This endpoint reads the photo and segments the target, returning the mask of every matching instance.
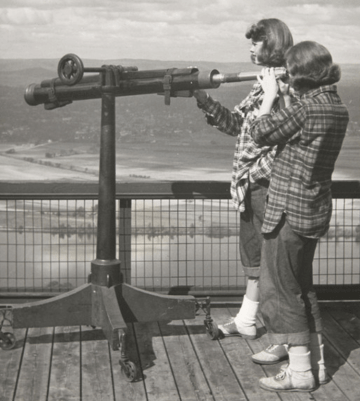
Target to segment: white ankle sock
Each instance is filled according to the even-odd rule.
[[[292,371],[301,372],[311,371],[311,353],[309,350],[307,353],[301,354],[292,353],[291,351],[288,352],[289,356],[289,366]]]
[[[256,316],[259,306],[259,302],[256,302],[251,300],[245,295],[244,295],[242,304],[240,309],[238,313],[235,318],[235,323],[239,326],[250,326],[255,325],[256,321]]]

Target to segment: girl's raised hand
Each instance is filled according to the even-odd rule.
[[[279,88],[276,78],[274,68],[263,68],[261,73],[262,77],[258,75],[257,77],[258,81],[261,85],[266,96],[269,98],[275,99],[277,95]]]
[[[279,89],[279,91],[281,95],[285,96],[289,95],[290,85],[288,83],[284,83],[281,79],[278,79],[277,81]]]

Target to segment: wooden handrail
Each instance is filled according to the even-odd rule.
[[[225,181],[143,181],[145,182],[116,183],[116,199],[230,199],[230,183]],[[9,199],[96,199],[98,196],[98,183],[94,182],[72,182],[20,181],[4,182],[0,182],[0,199],[4,200]],[[334,181],[332,187],[332,193],[334,198],[346,199],[347,198],[360,199],[360,181],[353,180],[351,181]]]

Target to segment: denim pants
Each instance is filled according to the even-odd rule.
[[[269,181],[265,180],[261,180],[255,183],[250,183],[244,202],[245,204],[245,211],[240,213],[240,236],[239,246],[241,261],[244,268],[244,272],[247,277],[258,278],[260,273],[261,250],[263,241],[263,236],[261,232],[264,216],[265,200],[269,184]]]
[[[260,295],[260,307],[271,344],[307,345],[310,341],[310,333],[318,333],[322,331],[320,312],[316,295],[313,287],[312,278],[313,269],[312,264],[318,239],[302,237],[295,233],[287,222],[285,213],[283,215],[281,221],[273,232],[269,234],[264,234],[264,241],[262,251],[261,273],[259,281]]]

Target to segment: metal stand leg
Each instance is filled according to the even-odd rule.
[[[200,298],[196,300],[196,304],[197,310],[202,309],[205,313],[206,316],[204,322],[207,334],[208,335],[210,339],[215,340],[220,338],[220,331],[218,327],[216,322],[212,319],[210,311],[210,296],[205,299],[205,305],[203,304],[204,300],[204,299],[200,299]]]
[[[0,320],[1,318],[0,325],[0,347],[5,350],[9,350],[15,347],[16,343],[15,335],[11,332],[2,331],[5,324],[6,324],[6,326],[12,327],[12,321],[11,306],[3,306],[5,307],[0,307]]]
[[[128,334],[127,331],[121,331],[119,335],[121,346],[121,356],[119,362],[119,363],[121,367],[121,372],[125,380],[132,382],[136,380],[138,375],[138,370],[135,364],[131,361],[129,359],[127,352],[127,338]]]

